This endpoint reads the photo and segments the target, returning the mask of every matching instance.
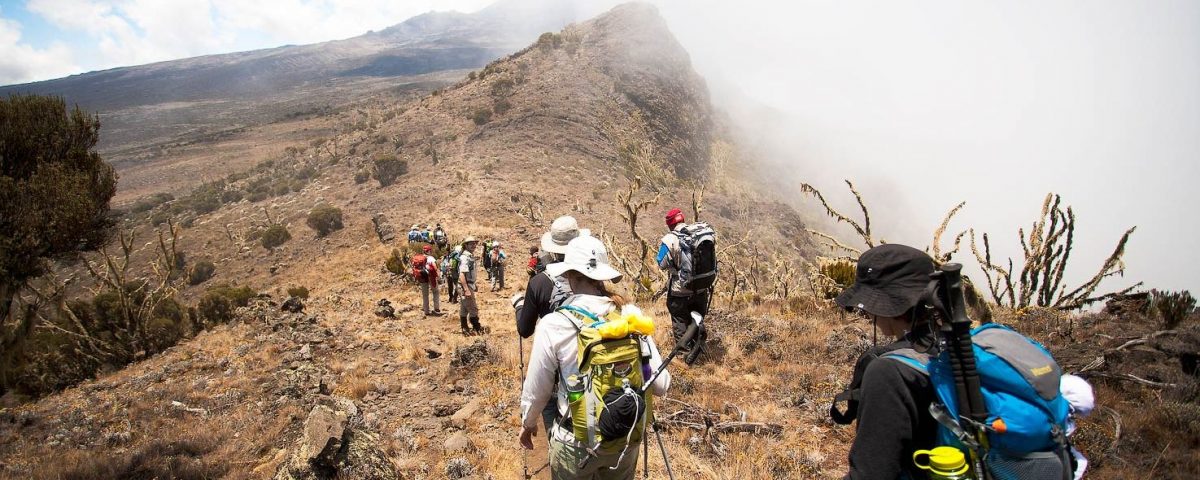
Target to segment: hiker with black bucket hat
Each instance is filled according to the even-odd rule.
[[[556,406],[562,419],[551,426],[550,466],[553,479],[634,479],[639,450],[637,443],[642,442],[650,410],[650,397],[665,395],[670,385],[670,374],[664,368],[658,376],[650,377],[647,372],[658,371],[663,361],[652,338],[653,323],[638,309],[606,290],[606,283],[620,280],[621,274],[610,266],[603,242],[589,235],[580,235],[568,243],[563,261],[547,265],[547,274],[565,277],[574,293],[563,306],[537,321],[529,366],[521,397],[522,430],[518,439],[523,448],[532,449],[543,407],[550,401]],[[623,330],[626,334],[614,333],[619,325]],[[607,393],[597,394],[597,388],[604,388]]]
[[[893,338],[893,342],[883,346],[875,345],[858,359],[849,389],[836,397],[830,413],[836,423],[847,424],[857,419],[858,423],[854,442],[850,449],[848,479],[873,479],[926,478],[926,473],[913,465],[914,451],[935,447],[938,424],[928,411],[935,395],[930,377],[897,361],[873,361],[886,353],[906,349],[925,355],[936,356],[932,309],[923,300],[935,267],[932,258],[916,248],[895,244],[885,244],[866,251],[858,259],[855,283],[835,298],[838,305],[870,319],[875,330]],[[839,410],[836,402],[849,402],[846,411]]]

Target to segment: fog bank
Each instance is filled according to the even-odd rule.
[[[811,182],[848,210],[855,206],[841,179],[853,179],[871,206],[877,233],[889,241],[925,248],[945,212],[962,200],[968,203],[949,230],[970,228],[991,233],[994,257],[1019,256],[1016,229],[1035,221],[1046,192],[1060,193],[1077,215],[1075,248],[1066,276],[1071,288],[1094,274],[1127,227],[1138,226],[1127,248],[1127,276],[1107,281],[1100,290],[1113,290],[1142,279],[1151,288],[1179,289],[1200,287],[1200,254],[1190,248],[1200,225],[1191,208],[1200,204],[1200,196],[1192,185],[1200,175],[1200,3],[1189,1],[1128,2],[1124,1],[985,2],[979,1],[802,2],[659,0],[654,2],[709,84],[715,102],[751,133],[773,161],[785,162],[796,183]]]

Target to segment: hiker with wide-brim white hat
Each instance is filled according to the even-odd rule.
[[[483,333],[479,318],[479,312],[477,304],[477,279],[476,275],[477,269],[474,257],[474,251],[479,242],[474,236],[468,236],[464,240],[462,245],[463,249],[459,257],[459,286],[461,290],[460,311],[460,322],[463,335],[473,333]],[[472,330],[468,331],[468,320],[472,326]]]
[[[533,449],[532,438],[538,430],[540,412],[548,402],[554,402],[562,419],[552,425],[550,433],[550,465],[553,479],[629,479],[634,477],[639,449],[628,444],[617,452],[591,450],[577,435],[571,417],[572,393],[567,390],[568,380],[558,381],[556,388],[556,379],[572,379],[588,374],[580,372],[581,316],[603,323],[614,312],[626,313],[637,308],[626,304],[621,297],[607,291],[606,284],[619,281],[622,275],[609,264],[605,246],[598,238],[580,235],[567,244],[563,261],[547,265],[547,273],[565,278],[574,293],[563,306],[538,321],[534,335],[529,367],[521,397],[522,430],[519,437],[520,444],[527,449]],[[636,338],[649,369],[657,371],[663,362],[651,335]],[[664,369],[645,390],[650,394],[660,396],[665,394],[670,384],[670,374]],[[633,373],[630,377],[639,381],[646,377]],[[620,437],[609,437],[609,441],[620,441]],[[638,415],[649,415],[648,408]],[[574,393],[575,402],[583,401]],[[632,426],[624,431],[633,432]],[[603,411],[620,409],[611,407]]]
[[[536,252],[539,256],[540,270],[530,277],[524,292],[514,295],[511,300],[515,311],[517,332],[521,338],[528,338],[533,335],[538,320],[554,311],[572,294],[565,278],[550,275],[545,269],[547,265],[563,261],[568,243],[582,233],[577,221],[573,216],[560,216],[553,221],[549,230],[542,235],[539,248]],[[559,414],[556,404],[548,402],[542,413],[544,427],[548,432]]]

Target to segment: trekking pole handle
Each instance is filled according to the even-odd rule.
[[[948,316],[949,344],[952,367],[955,371],[955,380],[960,414],[980,423],[986,421],[988,413],[983,401],[971,334],[971,321],[966,312],[961,272],[962,266],[956,263],[948,263],[941,266],[939,273],[940,279],[938,294]]]
[[[639,390],[639,394],[643,394],[648,391],[654,380],[656,380],[672,361],[682,350],[683,346],[688,344],[692,338],[696,336],[700,326],[693,322],[688,328],[685,333],[677,343],[674,349],[664,358],[662,363],[657,370],[652,373],[648,378],[644,379],[642,388]]]

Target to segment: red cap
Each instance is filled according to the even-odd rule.
[[[669,228],[674,228],[676,225],[685,221],[684,213],[678,208],[674,208],[667,213],[665,217],[666,223]]]
[[[423,251],[426,252],[431,252],[432,250],[432,246],[430,245],[424,245],[423,247]]]

